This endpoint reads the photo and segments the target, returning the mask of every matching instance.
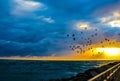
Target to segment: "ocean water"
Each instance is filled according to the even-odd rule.
[[[49,81],[47,80],[51,79],[64,78],[68,78],[72,76],[74,76],[79,73],[81,72],[81,73],[91,68],[98,67],[104,64],[106,64],[110,62],[113,62],[111,61],[32,61],[16,60],[0,60],[0,81],[43,81],[41,80],[45,81]]]

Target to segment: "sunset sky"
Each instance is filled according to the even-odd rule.
[[[81,59],[84,57],[85,59],[89,59],[93,58],[96,59],[101,58],[105,59],[104,58],[109,56],[109,58],[117,58],[117,60],[120,56],[120,24],[120,0],[0,0],[0,57],[13,57],[17,58],[22,57],[41,57],[45,59],[46,58],[54,58],[58,59],[62,57],[64,57],[63,59],[70,57],[71,60],[74,55],[76,57],[73,59]],[[81,48],[85,50],[85,54],[79,53],[77,55],[76,51],[71,50],[70,45],[77,45],[81,46],[87,43],[80,37],[82,37],[85,39],[89,38],[93,41],[91,46],[93,50],[94,51],[88,50],[90,46],[82,47]],[[72,40],[72,35],[75,34],[76,40]],[[93,34],[97,34],[97,36],[91,37]],[[109,42],[106,41],[106,38],[109,39]],[[99,54],[97,52],[103,52]],[[113,55],[110,55],[112,51]],[[83,34],[80,33],[83,32]],[[68,37],[66,36],[69,35]]]

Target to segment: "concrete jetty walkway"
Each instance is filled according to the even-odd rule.
[[[116,72],[112,81],[120,81],[120,67],[117,72]]]
[[[99,74],[98,74],[95,76],[89,79],[88,81],[120,81],[120,73],[119,75],[120,71],[120,63],[116,63],[115,65],[102,72]]]

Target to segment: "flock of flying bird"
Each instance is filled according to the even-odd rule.
[[[93,41],[96,40],[95,37],[100,37],[98,35],[98,31],[97,33],[98,29],[93,30],[96,32],[92,32],[95,34],[93,34],[89,37],[85,38],[87,37],[83,36],[84,32],[82,31],[81,30],[80,35],[83,37],[79,37],[82,39],[79,39],[84,41],[85,42],[79,45],[80,44],[73,45],[75,44],[70,45],[69,48],[74,51],[78,54],[81,54],[86,52],[86,50],[90,50],[92,52],[92,56],[94,56],[94,55],[93,51],[94,53],[93,44],[94,44]],[[115,42],[109,40],[111,39],[105,38],[103,39],[105,40],[99,40],[100,42],[99,43],[101,44],[101,48],[102,48],[106,47],[104,46],[104,42],[107,42],[107,44],[112,45],[116,44],[115,43]],[[67,38],[72,38],[72,41],[76,42],[78,40],[78,36],[77,38],[75,34],[67,34],[67,36],[66,34]],[[97,54],[102,54],[99,52],[97,52]],[[87,30],[87,28],[84,29]],[[118,33],[118,35],[119,35],[119,34]]]

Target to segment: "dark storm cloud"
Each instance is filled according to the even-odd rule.
[[[112,4],[118,1],[114,0],[101,0],[103,1],[99,0],[100,1],[92,0],[63,0],[65,1],[57,0],[52,1],[50,0],[39,0],[37,1],[41,1],[48,5],[51,10],[52,8],[52,11],[46,13],[50,13],[50,14],[55,16],[56,17],[64,17],[63,20],[67,18],[70,19],[68,18],[73,19],[78,19],[82,18],[80,19],[86,18],[90,18],[91,13],[96,9],[100,8],[106,5]]]
[[[65,38],[66,33],[71,32],[76,32],[78,31],[73,29],[75,28],[72,26],[70,26],[71,22],[75,20],[76,22],[80,20],[83,21],[91,22],[91,24],[95,24],[100,22],[96,21],[97,18],[93,16],[93,12],[102,7],[106,5],[113,4],[117,4],[115,3],[119,0],[52,0],[54,1],[48,0],[0,0],[0,50],[0,56],[25,56],[29,55],[36,56],[48,56],[54,54],[59,55],[60,53],[58,52],[71,51],[67,48],[69,43],[66,43],[66,36]],[[100,17],[103,14],[99,14]],[[107,33],[108,35],[110,34],[108,33]]]

